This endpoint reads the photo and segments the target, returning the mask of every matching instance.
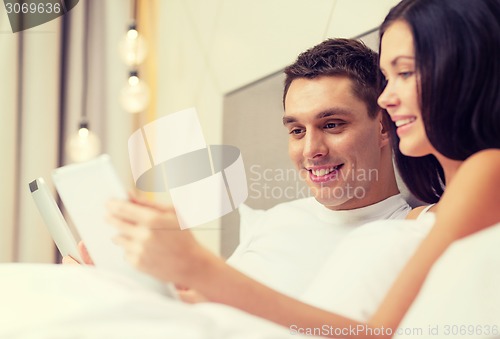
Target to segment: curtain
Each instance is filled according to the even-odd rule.
[[[0,262],[55,262],[59,260],[55,247],[30,195],[28,183],[41,175],[52,188],[51,172],[54,168],[64,165],[69,161],[65,153],[65,141],[71,134],[76,132],[83,107],[85,107],[91,128],[101,139],[102,151],[110,154],[119,174],[126,183],[131,183],[127,147],[127,139],[132,130],[132,117],[123,112],[119,104],[119,95],[127,77],[127,69],[120,59],[117,46],[125,33],[130,17],[130,7],[122,0],[82,0],[64,16],[39,26],[15,34],[11,31],[4,6],[0,6],[0,73],[2,77],[0,94]]]
[[[60,20],[55,20],[27,31],[14,34],[11,32],[5,11],[2,15],[0,41],[2,74],[6,74],[0,93],[1,113],[3,122],[0,126],[0,133],[2,140],[0,151],[2,178],[2,186],[0,190],[0,204],[2,212],[0,216],[0,261],[52,261],[54,257],[54,249],[51,243],[51,239],[39,217],[29,193],[28,182],[39,176],[48,177],[50,170],[58,164],[58,140],[59,136],[58,123],[59,116],[60,56],[59,48],[61,35]]]
[[[17,115],[18,105],[16,93],[19,91],[17,74],[18,70],[19,38],[11,33],[9,24],[4,7],[0,5],[0,49],[2,52],[0,55],[0,74],[3,80],[0,86],[0,117],[2,122],[0,124],[0,171],[1,175],[0,184],[0,262],[4,262],[12,260],[14,256],[14,250],[13,243],[15,235],[14,221],[16,213],[14,200],[16,196],[16,163],[18,162],[17,153],[15,147],[18,135],[18,122]]]

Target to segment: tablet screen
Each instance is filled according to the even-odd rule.
[[[118,234],[116,228],[108,224],[105,219],[106,213],[106,203],[112,199],[128,199],[127,193],[114,168],[108,155],[102,155],[88,162],[68,165],[57,169],[53,172],[54,183],[67,211],[87,248],[89,253],[97,267],[125,274],[134,278],[165,294],[170,294],[171,286],[161,283],[153,278],[134,269],[125,259],[123,249],[111,240]]]

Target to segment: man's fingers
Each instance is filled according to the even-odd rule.
[[[133,224],[118,217],[111,215],[106,216],[106,221],[113,226],[119,231],[120,235],[122,235],[128,238],[132,238],[136,232],[137,231],[137,227]]]
[[[135,265],[139,258],[138,253],[141,253],[141,244],[135,240],[123,235],[124,234],[120,234],[114,237],[112,241],[123,249],[126,260]]]
[[[131,226],[139,226],[151,229],[166,229],[179,228],[175,212],[163,212],[131,202],[119,200],[110,200],[107,204],[108,213],[107,220],[109,222],[120,228],[126,227],[128,223]]]
[[[165,212],[174,211],[173,207],[169,205],[162,203],[155,202],[138,196],[136,193],[129,191],[129,193],[128,193],[130,201],[143,206],[153,208],[161,212]]]
[[[149,208],[131,202],[120,200],[113,199],[108,202],[106,208],[107,206],[108,211],[113,217],[121,219],[126,222],[133,224],[136,224],[144,220],[148,220],[153,212],[149,210]]]

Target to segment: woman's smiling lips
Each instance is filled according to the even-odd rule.
[[[404,115],[406,116],[392,116],[391,118],[393,122],[394,122],[397,128],[397,132],[398,136],[400,136],[408,131],[416,120],[416,116],[408,116]]]

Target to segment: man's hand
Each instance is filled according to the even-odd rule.
[[[189,286],[190,278],[201,269],[208,252],[198,244],[191,233],[186,230],[181,230],[174,209],[170,207],[164,207],[132,196],[130,201],[111,200],[108,204],[108,222],[119,229],[119,235],[113,240],[124,249],[127,260],[140,270],[167,282],[173,282]]]

